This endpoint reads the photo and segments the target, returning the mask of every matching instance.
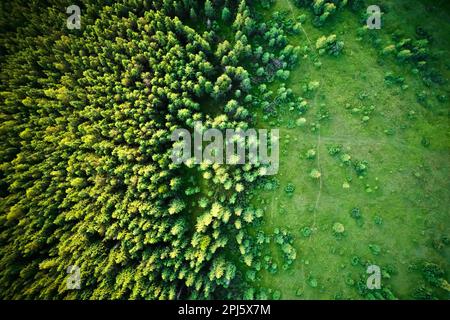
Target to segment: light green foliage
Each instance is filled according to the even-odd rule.
[[[286,36],[274,27],[253,47],[249,38],[255,29],[264,30],[265,26],[254,20],[246,1],[225,4],[209,1],[136,1],[106,5],[90,1],[82,10],[82,28],[76,31],[60,27],[65,19],[59,3],[51,1],[46,11],[34,4],[17,1],[7,16],[2,3],[0,18],[2,26],[14,24],[0,31],[1,65],[0,101],[2,108],[0,168],[2,213],[0,290],[2,298],[156,299],[215,298],[217,288],[244,285],[237,277],[236,266],[225,254],[234,238],[240,241],[242,267],[255,265],[252,239],[242,236],[249,226],[261,220],[264,211],[249,206],[246,192],[258,181],[259,172],[256,166],[195,165],[192,158],[186,165],[174,165],[171,160],[171,132],[177,128],[192,129],[194,121],[203,121],[206,127],[244,129],[251,125],[253,120],[248,109],[254,100],[264,101],[268,98],[253,92],[253,78],[257,72],[246,65],[249,60],[259,61],[263,70],[272,59],[282,62],[270,66],[270,71],[284,79],[289,78],[289,61],[295,61],[294,48],[286,48]],[[69,265],[80,266],[82,283],[80,290],[65,290],[66,270]],[[218,35],[223,27],[234,29],[220,42]],[[205,108],[204,103],[214,100],[216,109]],[[265,47],[265,40],[273,42],[273,49]]]
[[[0,140],[0,296],[4,299],[278,299],[282,298],[323,299],[437,299],[448,298],[448,187],[448,67],[445,59],[449,54],[447,23],[450,12],[443,1],[427,5],[419,1],[400,0],[383,3],[382,30],[370,30],[365,26],[366,8],[362,0],[216,1],[167,0],[111,2],[83,1],[81,30],[66,29],[64,7],[58,0],[43,5],[34,1],[17,0],[0,2]],[[194,121],[202,121],[207,128],[250,128],[281,129],[280,174],[269,178],[260,176],[264,169],[253,165],[194,164],[176,165],[170,160],[171,132],[177,128],[193,129]],[[381,290],[367,290],[366,266],[379,263],[383,277]],[[66,290],[67,266],[81,266],[81,290]]]

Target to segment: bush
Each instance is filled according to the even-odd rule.
[[[322,54],[327,53],[330,55],[336,56],[340,55],[344,47],[344,42],[342,41],[337,41],[337,39],[336,35],[332,34],[328,36],[323,36],[317,39],[316,44],[316,48],[319,52],[320,55],[324,55]]]
[[[361,219],[362,215],[361,216],[361,212],[359,208],[356,207],[351,210],[351,217],[355,219]]]
[[[436,287],[440,287],[442,286],[444,281],[443,277],[445,274],[444,270],[439,266],[436,264],[428,262],[426,262],[422,265],[421,270],[422,274],[426,281],[430,284]]]
[[[354,162],[354,167],[356,172],[358,176],[365,176],[367,173],[368,166],[367,161],[362,160],[362,161],[357,160],[357,161]]]
[[[301,230],[301,234],[305,237],[309,237],[312,233],[312,230],[308,227],[303,227]]]
[[[285,186],[285,191],[288,195],[292,195],[295,190],[295,186],[291,183],[288,183],[286,187]]]
[[[309,159],[314,159],[316,156],[316,150],[314,149],[309,149],[306,153],[306,158]]]
[[[334,156],[339,154],[341,152],[342,146],[340,145],[336,145],[328,147],[328,152],[330,156]]]

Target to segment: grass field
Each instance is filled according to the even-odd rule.
[[[259,126],[267,128],[281,128],[280,171],[274,178],[280,185],[274,191],[259,190],[253,199],[255,204],[265,209],[264,231],[271,234],[275,228],[284,228],[292,233],[298,258],[288,270],[280,270],[274,274],[261,270],[259,285],[281,291],[281,299],[306,299],[363,298],[358,292],[356,282],[367,278],[365,265],[369,263],[381,266],[383,287],[388,287],[400,299],[412,298],[415,291],[424,281],[416,266],[422,261],[434,262],[449,270],[450,252],[448,245],[437,249],[431,244],[448,235],[450,230],[449,199],[449,140],[448,101],[438,102],[437,95],[448,95],[448,85],[427,87],[412,71],[413,67],[387,58],[380,63],[377,51],[369,42],[358,38],[357,30],[361,25],[360,18],[347,9],[320,28],[312,27],[310,11],[298,8],[289,0],[278,0],[272,10],[263,12],[268,19],[274,11],[287,11],[289,18],[295,19],[302,14],[308,15],[301,34],[292,36],[289,40],[294,45],[308,48],[286,84],[295,93],[306,98],[310,106],[303,126],[297,126],[295,120],[301,116],[294,111],[284,110],[277,119],[265,120],[259,115]],[[441,3],[430,6],[421,2],[389,1],[389,12],[383,16],[383,28],[376,31],[387,46],[392,31],[400,30],[407,36],[414,36],[414,29],[428,21],[426,25],[435,40],[430,48],[439,58],[435,64],[446,79],[450,75],[448,60],[450,44],[449,26],[450,10]],[[320,36],[335,33],[345,44],[344,53],[338,57],[324,55],[319,57],[320,67],[315,64],[315,42]],[[341,158],[345,154],[353,160],[366,160],[368,168],[366,174],[360,177],[352,166],[344,163]],[[405,86],[384,83],[387,72],[403,77]],[[317,81],[321,84],[313,94],[305,95],[303,88],[309,81]],[[423,91],[429,95],[429,108],[424,108],[417,100],[416,94]],[[345,229],[344,234],[336,236],[333,230],[334,223],[341,223]],[[341,153],[332,157],[327,150],[332,146],[340,146]],[[449,299],[448,292],[437,288],[435,295]],[[294,194],[288,195],[284,189],[289,183],[295,186]],[[359,208],[361,217],[355,220],[351,214],[352,208]],[[314,168],[320,172],[320,178],[312,179],[309,174]],[[308,150],[315,150],[315,156],[306,157]],[[271,255],[280,256],[273,245]],[[279,83],[272,88],[274,92]]]

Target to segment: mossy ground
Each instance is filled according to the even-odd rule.
[[[352,283],[365,275],[365,266],[351,261],[353,257],[396,271],[389,279],[383,277],[382,284],[389,286],[398,298],[413,298],[414,290],[424,281],[419,272],[411,267],[422,261],[432,261],[449,270],[450,251],[448,246],[438,250],[431,245],[432,241],[450,233],[449,191],[449,152],[450,148],[448,113],[449,102],[440,102],[435,98],[439,94],[449,94],[447,85],[426,87],[418,75],[412,74],[412,65],[400,65],[392,59],[386,59],[379,65],[377,51],[369,42],[358,39],[357,30],[362,25],[359,17],[346,9],[320,28],[312,27],[310,11],[298,8],[289,0],[278,0],[273,8],[263,13],[268,17],[275,11],[288,10],[292,19],[306,13],[308,19],[303,25],[304,32],[289,39],[293,45],[308,46],[314,51],[315,42],[320,36],[334,33],[345,42],[344,52],[340,57],[320,56],[321,68],[315,66],[310,53],[302,57],[285,85],[299,95],[304,96],[303,85],[311,81],[320,81],[320,86],[316,93],[307,98],[310,108],[304,117],[307,121],[304,127],[291,126],[300,115],[287,111],[281,114],[275,122],[265,121],[260,117],[259,126],[267,128],[279,128],[281,133],[280,170],[276,177],[280,186],[274,191],[258,191],[254,199],[255,204],[266,209],[264,230],[271,234],[276,227],[288,229],[295,238],[294,245],[297,250],[297,259],[287,271],[279,270],[275,275],[263,270],[258,285],[281,291],[282,299],[306,299],[363,298]],[[448,61],[450,46],[449,24],[450,16],[449,6],[442,2],[429,5],[424,2],[402,0],[388,3],[390,10],[383,18],[383,29],[377,30],[388,45],[391,32],[399,29],[406,35],[413,36],[416,26],[427,27],[434,39],[431,49],[439,58],[439,71],[447,80],[450,76]],[[367,175],[360,180],[354,169],[328,153],[328,146],[341,145],[343,152],[355,159],[368,161]],[[385,85],[384,78],[387,71],[403,77],[409,88],[403,89],[398,85]],[[352,113],[352,109],[372,106],[376,107],[365,124],[362,120],[363,113]],[[417,102],[416,94],[425,90],[430,96],[430,108],[425,108]],[[337,221],[345,226],[344,235],[339,238],[334,235],[332,228]],[[349,213],[355,207],[360,208],[362,217],[358,222]],[[314,180],[308,175],[313,168],[321,172],[321,179]],[[296,186],[293,195],[287,195],[284,189],[289,182]],[[329,112],[329,119],[318,121],[320,110]],[[316,149],[315,159],[308,159],[305,155],[309,149]],[[442,298],[449,298],[448,292],[437,290],[435,294]],[[306,226],[313,232],[306,238],[301,231]],[[310,123],[320,123],[320,128],[312,133]],[[376,255],[369,245],[378,245],[382,250]],[[430,142],[429,147],[422,144],[423,137]],[[381,225],[375,222],[378,216],[382,221]],[[317,286],[311,284],[311,280],[317,280]],[[278,256],[275,248],[271,254]],[[346,182],[350,188],[342,187]]]

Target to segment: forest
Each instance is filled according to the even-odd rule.
[[[388,300],[405,299],[450,300],[450,214],[449,207],[450,139],[449,121],[450,31],[450,5],[445,1],[379,0],[381,28],[368,28],[368,0],[86,0],[1,1],[0,6],[0,299],[143,299],[148,300],[259,299],[351,299]],[[172,161],[173,131],[184,129],[193,132],[200,121],[205,130],[280,130],[279,171],[269,176],[265,163],[196,162],[193,157],[182,163]],[[380,270],[380,285],[373,289],[366,284],[374,265]],[[76,287],[69,286],[75,274]]]

